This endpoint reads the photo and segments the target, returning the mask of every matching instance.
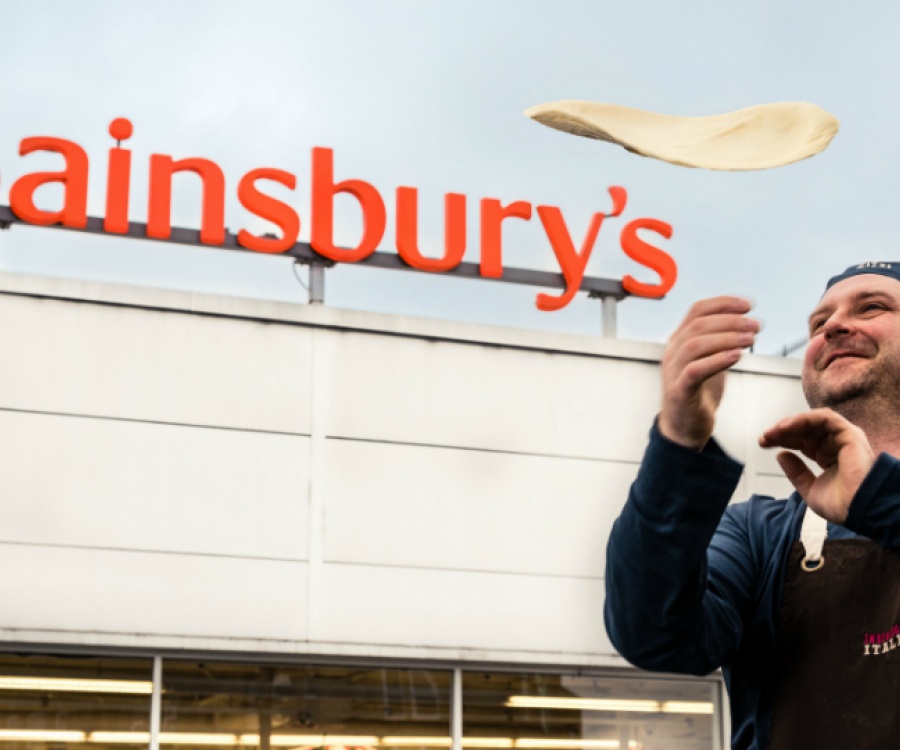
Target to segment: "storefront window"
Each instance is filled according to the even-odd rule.
[[[451,673],[443,671],[341,667],[315,667],[255,666],[232,663],[164,661],[160,745],[189,744],[223,747],[310,750],[324,748],[344,750],[366,750],[377,748],[399,748],[403,750],[449,746]]]
[[[60,750],[71,746],[95,750],[148,747],[149,742],[149,726],[152,685],[152,662],[148,659],[126,659],[73,657],[0,655],[0,750]]]
[[[164,659],[163,663],[159,744],[163,750],[184,746],[198,748],[246,748],[250,750],[425,750],[451,747],[451,671],[341,666],[287,666]],[[462,671],[462,748],[493,748],[513,750],[712,750],[720,716],[713,711],[719,684],[711,680],[605,675],[601,676]],[[151,659],[0,655],[0,750],[60,750],[77,747],[87,750],[137,750],[150,747],[152,668]]]
[[[710,750],[713,746],[713,696],[717,686],[714,682],[691,680],[468,672],[463,676],[463,748],[520,748],[524,750]]]

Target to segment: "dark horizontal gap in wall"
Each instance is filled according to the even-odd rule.
[[[514,571],[494,569],[466,568],[456,567],[442,567],[426,565],[408,564],[398,564],[371,562],[360,562],[344,560],[330,560],[326,558],[322,561],[322,565],[331,565],[347,567],[372,568],[425,571],[455,574],[476,574],[483,575],[523,577],[528,578],[598,581],[604,581],[606,577],[602,574],[594,575],[573,575],[569,574]]]
[[[333,435],[326,435],[327,440],[364,443],[452,450],[528,457],[557,459],[598,463],[607,463],[636,466],[640,464],[640,459],[629,460],[591,456],[579,456],[518,450],[492,448],[412,441]]]
[[[254,561],[309,564],[309,559],[291,558],[285,558],[249,555],[230,555],[222,553],[179,550],[164,550],[141,548],[124,548],[112,546],[82,545],[65,543],[16,541],[0,539],[0,545],[27,547],[61,549],[84,551],[113,552],[133,554],[168,555],[224,559],[245,561],[250,560]]]
[[[69,412],[63,412],[7,407],[0,407],[0,412],[5,412],[79,419],[85,419],[176,427],[193,428],[207,430],[228,431],[245,433],[266,434],[293,437],[309,438],[311,434],[246,427],[192,423],[175,422],[140,418],[125,417]]]

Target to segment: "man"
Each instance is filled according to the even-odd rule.
[[[794,453],[780,451],[777,461],[797,491],[786,501],[754,496],[748,502],[727,506],[742,470],[711,437],[727,373],[760,330],[745,299],[721,297],[696,303],[669,341],[662,362],[662,407],[639,472],[608,546],[606,624],[612,642],[628,660],[646,669],[703,675],[721,666],[731,695],[733,748],[759,750],[900,749],[900,556],[900,425],[900,263],[866,263],[831,279],[809,322],[810,340],[803,363],[802,386],[811,410],[781,421],[760,436],[760,445],[799,451],[821,467],[817,476]]]

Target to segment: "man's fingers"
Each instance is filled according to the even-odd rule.
[[[662,368],[664,389],[674,388],[676,392],[688,394],[702,386],[704,381],[734,365],[741,357],[741,353],[753,344],[752,337],[747,338],[731,335],[718,335],[702,341],[693,341],[679,351],[671,352],[663,359]]]
[[[675,386],[685,393],[693,392],[704,382],[717,374],[726,370],[732,366],[741,358],[741,348],[718,351],[713,354],[691,362],[682,367],[679,377],[675,382]]]
[[[812,472],[800,458],[794,454],[787,451],[782,451],[777,454],[777,460],[781,468],[785,475],[804,500],[809,497],[809,491],[816,478]]]
[[[686,323],[696,318],[719,314],[732,314],[743,315],[750,311],[752,304],[748,299],[727,295],[717,297],[701,300],[693,304],[685,317],[684,322]]]
[[[669,339],[666,352],[663,359],[664,376],[670,383],[680,378],[687,367],[703,374],[697,379],[691,377],[692,384],[700,385],[704,377],[709,377],[735,363],[739,357],[740,350],[750,348],[760,327],[759,322],[744,315],[750,308],[749,301],[736,297],[718,297],[696,303],[680,326]],[[728,363],[720,367],[724,357]]]
[[[738,297],[719,297],[696,302],[668,341],[662,361],[662,405],[658,425],[663,435],[687,447],[701,448],[709,438],[715,421],[715,412],[722,395],[724,384],[723,372],[737,362],[743,349],[751,346],[759,324],[745,317],[751,306],[749,301]]]
[[[762,434],[759,441],[762,447],[780,447],[802,451],[804,445],[818,444],[830,437],[839,442],[838,438],[845,432],[853,429],[853,425],[843,417],[829,409],[816,409],[781,420]]]
[[[745,332],[730,332],[708,335],[694,338],[686,342],[680,347],[670,353],[663,365],[672,372],[680,372],[694,364],[715,355],[733,351],[739,352],[751,346],[754,339],[754,334]]]
[[[747,334],[753,337],[760,329],[760,322],[744,315],[734,314],[715,314],[698,318],[685,319],[670,337],[668,342],[670,349],[680,349],[694,340],[716,334]]]

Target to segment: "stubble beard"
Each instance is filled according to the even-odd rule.
[[[885,427],[884,420],[894,420],[900,413],[900,355],[887,356],[882,350],[882,356],[870,361],[870,365],[861,372],[834,385],[828,385],[824,377],[813,379],[804,371],[802,381],[804,395],[811,408],[830,408],[851,422],[863,428]]]

